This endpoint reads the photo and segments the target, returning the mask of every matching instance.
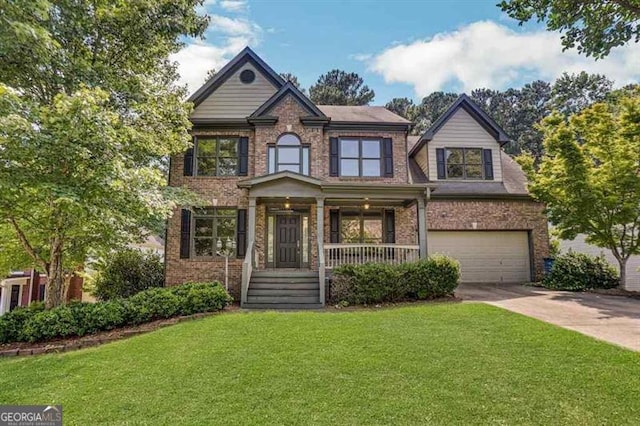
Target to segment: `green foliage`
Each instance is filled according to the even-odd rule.
[[[602,257],[595,257],[580,253],[570,251],[555,258],[553,266],[550,273],[543,279],[543,285],[547,288],[558,290],[580,291],[591,289],[607,289],[616,287],[619,283],[617,271]]]
[[[151,252],[143,252],[139,250],[129,248],[108,255],[106,259],[97,265],[97,276],[94,282],[94,295],[100,300],[109,300],[119,298],[127,298],[141,291],[151,288],[164,286],[164,266],[160,256]]]
[[[28,308],[18,308],[0,317],[0,343],[19,341],[35,342],[74,336],[82,336],[121,327],[141,324],[160,319],[170,318],[179,315],[191,315],[197,313],[218,311],[224,308],[232,300],[221,285],[217,283],[189,283],[179,286],[167,288],[154,288],[140,292],[127,299],[118,299],[104,302],[92,303],[75,302],[44,311],[43,304],[33,304]]]
[[[48,274],[47,307],[62,303],[64,291],[64,271],[73,270],[86,259],[143,237],[145,230],[154,231],[162,227],[176,205],[192,203],[194,197],[186,191],[167,187],[165,159],[182,152],[190,145],[190,106],[182,102],[186,91],[175,84],[177,76],[175,64],[167,59],[181,48],[183,36],[199,37],[204,32],[209,19],[197,13],[198,0],[48,1],[36,0],[32,2],[1,2],[2,20],[0,27],[0,158],[0,239],[4,258],[14,262],[14,267],[37,267]]]
[[[529,178],[529,191],[538,200],[545,203],[548,217],[562,239],[572,240],[579,234],[585,234],[588,243],[611,250],[621,266],[621,283],[625,283],[624,266],[630,255],[640,254],[640,159],[640,91],[631,96],[620,96],[618,104],[596,104],[573,116],[567,121],[559,114],[554,114],[545,119],[541,127],[546,153],[536,173],[532,158],[524,156],[518,159]]]
[[[316,104],[325,105],[367,105],[375,98],[375,92],[366,85],[365,86],[362,77],[355,73],[348,73],[341,70],[335,69],[319,77],[316,83],[309,88],[310,99]]]
[[[578,51],[587,55],[597,58],[602,58],[608,55],[612,48],[623,45],[630,41],[637,43],[640,39],[640,4],[635,0],[604,1],[600,0],[582,0],[578,2],[571,0],[503,0],[499,4],[502,10],[521,24],[535,18],[539,22],[546,21],[547,29],[551,31],[562,31],[562,44],[566,50],[577,46]]]
[[[424,260],[397,265],[392,265],[371,263],[362,265],[344,265],[334,269],[331,287],[330,302],[338,304],[367,304],[408,300],[429,299],[451,295],[454,291],[458,284],[460,274],[458,261],[445,256],[437,255]]]
[[[292,83],[297,89],[306,94],[306,90],[303,88],[301,86],[298,79],[294,74],[290,73],[280,73],[279,75],[286,81]]]

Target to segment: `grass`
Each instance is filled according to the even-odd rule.
[[[62,404],[66,424],[387,424],[636,424],[640,416],[640,355],[548,324],[482,304],[429,304],[385,310],[330,313],[231,313],[182,324],[104,346],[68,353],[0,361],[0,404]]]

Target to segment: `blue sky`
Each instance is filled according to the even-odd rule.
[[[186,48],[175,56],[183,79],[193,92],[203,80],[208,68],[218,69],[246,45],[250,46],[278,72],[290,72],[297,76],[303,86],[308,88],[323,73],[334,68],[357,72],[376,93],[374,104],[383,104],[393,97],[409,97],[418,100],[434,90],[469,91],[477,87],[501,89],[518,86],[537,78],[552,80],[563,72],[587,71],[604,73],[621,85],[630,82],[636,82],[640,76],[640,45],[634,44],[616,50],[605,60],[595,61],[572,52],[562,52],[558,34],[545,31],[541,25],[533,23],[520,27],[496,6],[497,0],[407,1],[274,1],[206,0],[202,10],[211,16],[211,24],[204,41],[189,40]]]

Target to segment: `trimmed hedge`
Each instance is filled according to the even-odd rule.
[[[619,285],[619,278],[616,269],[601,256],[596,257],[581,253],[570,251],[569,252],[556,257],[551,270],[549,274],[545,276],[542,282],[543,286],[547,288],[557,290],[580,291],[592,289],[605,289],[614,288]]]
[[[170,317],[222,310],[232,299],[219,283],[186,283],[179,286],[164,288],[154,288],[140,292],[129,298],[95,303],[72,302],[46,311],[40,304],[26,308],[18,308],[0,317],[0,343],[19,341],[37,342],[75,336],[82,336],[125,326],[137,325]]]
[[[105,261],[98,264],[93,293],[98,300],[104,301],[130,297],[142,291],[152,288],[160,288],[164,286],[164,267],[162,258],[156,254],[129,248],[111,254]]]
[[[373,263],[361,265],[344,265],[334,269],[330,293],[330,302],[342,304],[367,304],[408,300],[421,300],[447,296],[453,293],[458,284],[460,275],[459,263],[454,259],[440,255],[435,255],[425,260],[397,265]]]

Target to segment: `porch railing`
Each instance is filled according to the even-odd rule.
[[[248,289],[252,271],[257,262],[256,260],[256,254],[254,248],[254,241],[250,241],[248,245],[246,254],[242,266],[242,274],[241,303],[243,304],[247,302]]]
[[[398,264],[415,261],[420,258],[418,245],[377,244],[325,244],[324,249],[326,268],[331,269],[338,266],[346,264],[356,264],[375,263]]]

